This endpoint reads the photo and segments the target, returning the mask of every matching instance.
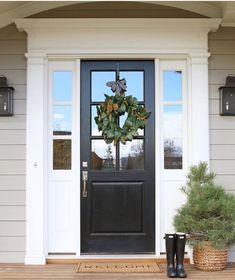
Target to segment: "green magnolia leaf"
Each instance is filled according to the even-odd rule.
[[[143,121],[140,120],[136,120],[136,127],[141,128],[142,127]]]
[[[107,135],[108,131],[107,129],[103,129],[103,134]]]
[[[107,139],[105,140],[106,144],[111,144],[113,141],[113,139]]]
[[[132,97],[133,98],[131,94],[130,96],[126,96],[126,99],[129,105],[132,105],[133,103]]]
[[[115,97],[117,101],[122,102],[123,102],[124,98],[124,97],[120,95],[116,95]]]
[[[133,140],[133,137],[131,133],[130,132],[126,135],[126,139],[131,140],[129,141]]]
[[[99,121],[99,119],[100,118],[96,117],[94,119],[97,125],[98,125]]]
[[[103,120],[103,125],[106,126],[109,124],[109,120],[110,119],[106,118],[104,119]]]
[[[120,139],[120,140],[122,144],[126,144],[125,136],[122,136]]]
[[[111,123],[110,121],[110,127],[113,131],[115,129],[117,125],[116,126],[116,122],[112,121]]]
[[[128,128],[132,127],[133,123],[129,120],[127,119],[125,122],[125,126],[130,127]]]
[[[133,97],[132,100],[134,106],[137,106],[138,104],[137,98],[135,97]]]
[[[117,138],[121,137],[122,135],[121,131],[117,130],[114,132],[114,137]]]
[[[105,112],[101,112],[101,119],[104,119],[107,115]]]
[[[114,138],[114,132],[113,134],[112,130],[109,130],[107,134],[107,138],[112,139],[110,138]]]
[[[126,104],[123,102],[120,108],[121,108],[122,112],[125,112],[126,110]]]
[[[100,113],[100,110],[99,106],[96,106],[97,112],[97,117]]]
[[[138,136],[139,135],[137,131],[136,130],[132,130],[131,133],[133,137]]]
[[[145,126],[144,120],[143,122],[141,119],[140,123],[139,128],[143,129]]]
[[[124,125],[122,128],[122,134],[126,135],[128,133],[129,129],[128,127]]]
[[[127,118],[128,121],[133,122],[137,119],[133,116],[129,114]]]
[[[145,115],[145,119],[149,118],[151,114],[151,112],[146,112]]]

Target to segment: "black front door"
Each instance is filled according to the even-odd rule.
[[[154,108],[154,61],[82,61],[81,66],[81,253],[86,254],[150,254],[155,252],[155,140],[154,121],[155,117]],[[106,82],[116,80],[119,73],[120,78],[125,78],[127,83],[127,90],[126,95],[134,95],[141,105],[145,106],[151,113],[144,130],[140,131],[139,135],[125,145],[120,143],[115,146],[106,144],[102,139],[101,134],[97,129],[94,119],[96,115],[96,105],[104,101],[104,93],[112,95],[110,88],[106,86]],[[126,116],[119,119],[120,125],[122,125]]]

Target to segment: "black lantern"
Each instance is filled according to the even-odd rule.
[[[223,116],[235,116],[235,76],[233,76],[231,75],[226,78],[226,85],[219,88],[220,92],[220,115]]]
[[[0,116],[13,116],[13,94],[14,88],[7,85],[7,81],[6,77],[2,76],[0,76]]]

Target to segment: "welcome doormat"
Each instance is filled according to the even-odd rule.
[[[162,272],[160,265],[154,262],[150,262],[146,263],[140,262],[133,263],[127,262],[121,262],[117,263],[113,262],[80,262],[76,270],[77,273],[158,273]]]

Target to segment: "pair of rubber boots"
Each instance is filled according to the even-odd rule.
[[[177,277],[182,278],[186,278],[187,274],[185,273],[184,264],[184,257],[185,249],[186,235],[183,233],[177,233],[175,234],[165,234],[166,253],[167,261],[167,275],[169,278],[173,278]],[[176,257],[176,266],[175,263],[175,255]]]

